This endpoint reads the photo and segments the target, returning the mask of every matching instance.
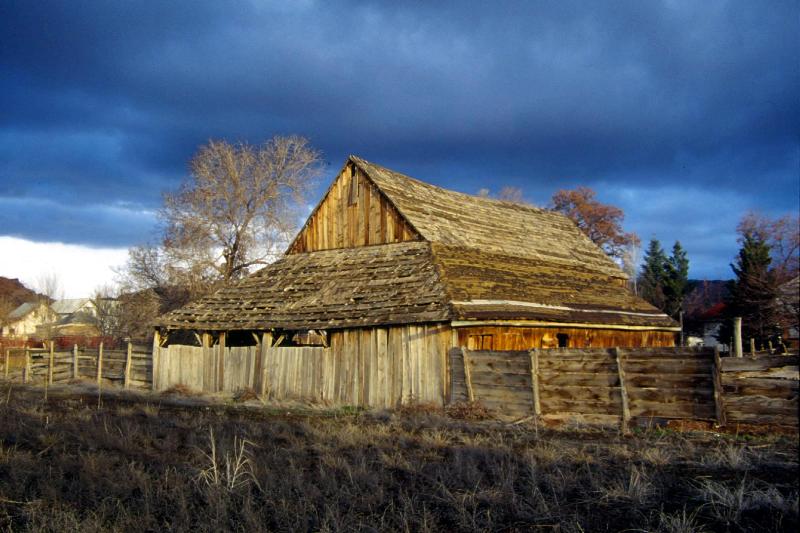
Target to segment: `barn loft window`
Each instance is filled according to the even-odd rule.
[[[348,205],[354,205],[358,203],[359,191],[359,182],[358,175],[355,171],[355,169],[353,169],[352,175],[350,183],[349,196]]]
[[[569,335],[564,333],[560,333],[556,335],[558,343],[558,347],[560,348],[564,348],[568,347],[568,343]]]
[[[483,335],[470,335],[468,338],[468,349],[473,350],[493,350],[493,335],[487,334]]]

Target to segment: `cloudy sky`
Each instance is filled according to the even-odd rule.
[[[126,247],[153,240],[161,191],[175,187],[186,174],[186,163],[198,146],[211,138],[260,142],[276,134],[306,135],[326,155],[328,182],[350,152],[434,184],[470,193],[510,185],[522,188],[528,201],[545,206],[555,189],[587,185],[596,189],[601,200],[624,208],[627,228],[647,240],[654,235],[668,246],[678,238],[689,251],[692,277],[727,278],[736,248],[735,223],[750,208],[772,216],[797,212],[800,191],[800,10],[796,1],[470,2],[155,2],[36,2],[5,0],[0,11],[0,274],[33,283],[42,273],[59,272],[68,295],[79,296],[113,276],[109,266],[124,261]],[[321,183],[312,204],[328,183]]]

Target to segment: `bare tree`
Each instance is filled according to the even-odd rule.
[[[191,176],[176,193],[165,194],[161,218],[165,223],[164,247],[169,267],[203,277],[215,276],[225,282],[246,275],[251,267],[266,263],[290,237],[297,224],[296,207],[320,170],[320,153],[311,147],[305,138],[293,137],[275,137],[258,147],[243,143],[233,145],[223,141],[211,141],[200,149],[191,161]]]
[[[106,337],[120,337],[120,317],[117,291],[109,285],[104,285],[95,289],[91,300],[94,307],[94,316],[95,324],[101,336]]]
[[[800,217],[788,215],[774,219],[754,211],[750,211],[744,215],[737,227],[737,232],[740,236],[738,240],[743,244],[748,234],[764,242],[769,247],[771,260],[771,269],[774,273],[777,283],[783,283],[797,276],[800,271]]]
[[[223,284],[246,275],[255,267],[270,262],[288,243],[298,224],[299,207],[305,194],[322,169],[321,155],[304,137],[274,137],[260,146],[213,140],[199,149],[190,162],[190,175],[176,192],[165,193],[163,206],[158,215],[164,227],[159,244],[130,248],[127,264],[119,274],[122,292],[126,297],[120,297],[121,326],[132,333],[146,328],[134,324],[138,319],[148,324],[159,314],[181,306]]]
[[[51,309],[51,305],[57,301],[63,299],[64,294],[62,285],[60,279],[57,274],[51,272],[38,277],[36,284],[36,290],[38,294],[38,302],[40,308],[35,311],[44,313],[41,326],[37,327],[37,335],[39,335],[45,340],[51,339],[54,336],[58,319],[58,315]]]
[[[510,186],[503,186],[497,194],[493,194],[489,188],[483,188],[479,189],[477,196],[484,198],[494,198],[505,202],[529,205],[529,203],[524,198],[523,192],[521,188]]]
[[[11,298],[4,294],[0,296],[0,336],[2,336],[2,332],[4,328],[10,324],[10,315],[17,306],[16,302]]]

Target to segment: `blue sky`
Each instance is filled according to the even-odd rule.
[[[627,228],[646,240],[655,235],[668,247],[678,238],[688,250],[694,278],[728,278],[736,246],[735,224],[744,212],[754,208],[772,216],[797,212],[800,193],[800,13],[797,2],[712,2],[697,2],[290,2],[2,2],[0,11],[0,235],[9,243],[58,243],[86,250],[120,250],[155,238],[154,217],[163,191],[177,186],[196,147],[211,138],[260,142],[276,134],[304,134],[323,152],[329,168],[310,203],[314,202],[350,152],[432,183],[470,193],[509,185],[521,188],[529,201],[544,206],[557,188],[587,185],[597,190],[600,199],[624,208]],[[0,275],[21,275],[8,255],[0,264]]]

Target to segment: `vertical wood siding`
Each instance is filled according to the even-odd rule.
[[[158,389],[162,391],[179,384],[198,391],[215,392],[220,390],[218,374],[219,359],[222,354],[223,376],[222,390],[230,392],[250,387],[277,400],[305,400],[338,405],[357,405],[375,407],[391,407],[410,402],[427,402],[443,405],[449,391],[447,354],[452,338],[450,326],[440,324],[426,324],[395,327],[342,330],[330,333],[330,347],[235,347],[222,349],[218,346],[206,348],[176,345],[162,348],[156,366]]]
[[[358,171],[357,183],[358,193],[351,198],[352,170],[349,165],[337,178],[326,196],[309,219],[289,249],[288,254],[340,248],[346,248],[418,240],[422,239],[375,186]]]
[[[632,331],[608,329],[588,329],[578,328],[499,326],[474,326],[470,327],[457,328],[458,336],[458,345],[474,350],[526,350],[534,348],[558,348],[558,334],[567,334],[567,348],[601,348],[620,347],[627,348],[650,347],[675,347],[675,333],[667,331]]]

